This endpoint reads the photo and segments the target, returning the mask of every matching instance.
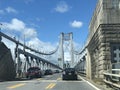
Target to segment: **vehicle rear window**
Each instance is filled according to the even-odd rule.
[[[73,68],[66,68],[65,71],[67,72],[71,72],[76,70]]]

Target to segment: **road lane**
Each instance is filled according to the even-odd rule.
[[[70,81],[72,80],[68,81],[63,80],[65,81],[63,81],[61,77],[61,74],[56,74],[52,75],[49,75],[45,76],[42,78],[35,79],[31,80],[18,81],[4,82],[0,82],[0,90],[96,90],[95,88],[90,85],[85,81],[80,79],[76,81]]]
[[[52,89],[56,84],[57,83],[51,83],[44,89]]]
[[[26,84],[24,83],[20,83],[22,84],[18,84],[7,87],[7,88],[12,89],[23,86]]]

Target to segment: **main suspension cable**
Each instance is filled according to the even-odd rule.
[[[79,52],[74,50],[75,51],[73,51],[75,55],[80,55],[81,54],[86,50],[87,46],[86,46],[82,49],[83,50]]]

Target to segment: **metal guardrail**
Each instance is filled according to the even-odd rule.
[[[86,76],[86,71],[78,71],[78,75],[79,74],[83,76]]]
[[[108,84],[112,86],[120,89],[120,69],[113,69],[110,71],[104,72],[104,81],[107,85]]]

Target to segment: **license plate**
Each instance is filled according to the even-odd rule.
[[[71,73],[68,73],[68,75],[71,75]]]

